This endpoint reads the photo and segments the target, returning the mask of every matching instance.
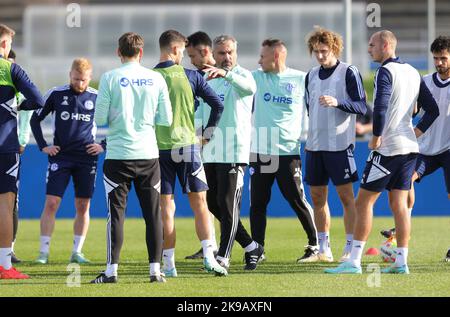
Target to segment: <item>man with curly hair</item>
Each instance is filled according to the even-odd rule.
[[[353,224],[356,210],[352,183],[358,181],[358,175],[354,158],[356,115],[360,114],[364,115],[367,109],[364,89],[361,76],[357,68],[338,59],[343,49],[342,37],[333,31],[317,27],[309,36],[307,42],[309,53],[314,55],[320,65],[311,69],[308,73],[305,80],[306,94],[305,98],[309,116],[309,128],[306,146],[306,169],[305,182],[310,185],[316,225],[318,230],[319,250],[311,249],[310,252],[316,255],[299,261],[333,262],[333,257],[330,245],[330,213],[327,201],[328,195],[328,185],[330,177],[335,186],[344,210],[344,222],[347,242],[340,262],[347,260],[350,254],[353,237]]]

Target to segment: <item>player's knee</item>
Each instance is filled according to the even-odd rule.
[[[321,192],[311,191],[311,198],[313,203],[315,207],[322,207],[325,205],[326,201],[326,197]]]
[[[342,203],[345,207],[346,208],[350,208],[354,206],[355,204],[355,200],[353,195],[351,194],[343,194],[339,196]]]
[[[78,200],[76,201],[76,205],[77,213],[81,214],[85,214],[89,212],[90,200],[88,199],[84,199],[82,200]]]
[[[89,210],[88,208],[84,208],[82,209],[77,209],[76,212],[77,216],[86,217],[86,216],[89,217]]]
[[[161,205],[160,203],[161,211],[161,212],[163,216],[168,215],[173,215],[175,212],[176,206],[174,202],[172,201],[165,201],[161,200]]]
[[[173,223],[174,217],[174,212],[171,212],[171,210],[165,210],[161,208],[161,213],[162,221],[164,225]]]
[[[189,199],[190,205],[194,212],[204,212],[208,211],[207,204],[206,195],[205,195],[202,193],[190,193],[189,195]],[[219,204],[220,206],[220,201]]]
[[[369,205],[367,201],[359,197],[358,197],[355,202],[355,206],[358,213],[362,212],[363,211],[368,209]]]
[[[392,201],[391,203],[390,201],[390,206],[391,210],[395,213],[400,213],[409,211],[408,210],[408,206],[402,201]]]
[[[45,206],[44,213],[51,214],[52,214],[56,213],[59,206],[59,202],[58,199],[54,198],[47,198]]]
[[[193,205],[194,205],[198,208],[207,208],[207,202],[206,197],[202,196],[199,197],[193,201]]]

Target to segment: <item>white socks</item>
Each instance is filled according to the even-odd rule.
[[[330,244],[329,240],[330,242],[329,232],[318,232],[319,246],[319,253],[323,254],[327,254],[331,253]]]
[[[353,236],[353,234],[346,234],[346,244],[344,250],[343,254],[344,253],[350,253],[352,248]]]
[[[118,266],[118,264],[107,264],[107,268],[105,272],[105,275],[108,277],[113,276],[117,276]],[[150,263],[149,267],[150,275],[161,275],[160,267],[160,263],[156,263]]]
[[[362,241],[354,240],[353,241],[351,252],[351,255],[349,261],[351,263],[355,266],[361,266],[361,260],[366,241]]]
[[[396,267],[400,267],[407,264],[408,250],[408,248],[404,248],[398,247],[396,250],[396,256],[395,265]]]
[[[225,258],[223,257],[217,256],[217,260],[222,262],[224,265],[228,267],[229,266],[230,260],[229,258]]]
[[[50,243],[51,237],[49,236],[40,236],[40,252],[49,254]]]
[[[74,238],[74,243],[72,253],[81,253],[82,248],[86,237],[85,236],[81,236],[75,235]]]
[[[256,249],[257,247],[257,245],[255,241],[251,241],[253,242],[251,243],[243,249],[245,249],[245,252],[250,252]]]
[[[201,243],[203,251],[203,254],[204,258],[213,259],[214,259],[213,248],[213,244],[212,240],[202,240]]]
[[[218,247],[216,237],[215,226],[214,221],[214,217],[210,212],[211,226],[211,240],[213,244],[213,251],[218,251]]]
[[[167,249],[163,250],[163,266],[164,270],[172,270],[174,267],[175,269],[175,260],[174,256],[175,248],[171,248],[173,249]]]
[[[80,236],[76,235],[74,236],[72,253],[76,253],[74,252],[80,253],[84,244],[84,242],[86,237],[84,236]],[[49,252],[51,237],[49,236],[40,236],[40,252],[49,254]]]
[[[157,276],[161,275],[160,267],[160,263],[156,262],[154,263],[150,263],[149,267],[150,275],[153,276]],[[175,249],[170,249],[173,250]]]
[[[11,248],[0,248],[0,266],[2,266],[5,270],[9,270],[12,266],[11,261]]]
[[[14,240],[11,245],[11,252],[13,252],[14,254],[14,250],[15,240]]]
[[[107,268],[105,272],[106,277],[117,276],[118,266],[118,264],[107,264]]]

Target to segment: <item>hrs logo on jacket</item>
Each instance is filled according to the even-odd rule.
[[[134,79],[129,80],[128,78],[124,77],[122,77],[119,81],[119,82],[122,87],[126,87],[130,85],[143,86],[149,86],[153,85],[153,80],[151,79],[140,78]]]
[[[292,97],[280,96],[271,95],[270,93],[265,93],[263,98],[266,102],[270,102],[286,104],[292,104]]]
[[[68,111],[63,111],[60,116],[63,121],[66,121],[70,119],[73,120],[79,121],[90,122],[91,120],[91,115],[89,114],[71,113],[67,112]]]

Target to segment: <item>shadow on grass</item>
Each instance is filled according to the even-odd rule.
[[[247,271],[243,269],[244,264],[238,262],[232,263],[229,273],[230,276],[248,276],[252,274],[264,275],[305,274],[323,274],[324,269],[330,267],[335,267],[339,263],[304,263],[300,264],[283,261],[275,262],[269,260],[258,265],[257,269],[253,271]],[[1,280],[0,286],[35,285],[65,285],[67,278],[71,273],[66,271],[67,263],[54,263],[47,265],[41,265],[30,263],[24,263],[20,265],[24,272],[30,275],[32,279],[11,281]],[[125,261],[119,265],[119,283],[124,284],[149,283],[148,274],[148,264],[144,262],[138,261],[129,262]],[[201,261],[180,261],[176,264],[179,275],[177,279],[182,280],[210,278],[214,275],[206,272]],[[442,272],[447,272],[450,266],[446,263],[436,261],[428,264],[418,263],[413,263],[408,265],[412,274],[428,274]],[[82,285],[91,285],[89,282],[97,276],[105,267],[104,263],[91,263],[90,265],[80,265],[80,273],[83,280]],[[363,262],[363,274],[371,273],[366,271],[369,262]],[[374,261],[372,261],[382,268],[386,267],[390,264]],[[45,271],[35,271],[39,269],[45,269]]]

